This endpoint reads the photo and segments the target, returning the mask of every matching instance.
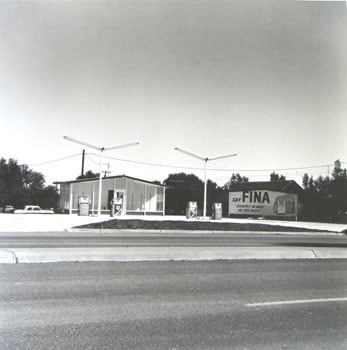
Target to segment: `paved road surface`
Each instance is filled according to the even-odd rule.
[[[140,233],[103,233],[105,234],[85,232],[65,233],[60,232],[54,233],[50,232],[46,233],[11,233],[0,233],[0,248],[31,248],[38,247],[42,248],[57,247],[129,247],[133,246],[144,247],[155,247],[159,246],[168,247],[184,247],[188,246],[197,247],[259,247],[263,246],[272,247],[324,247],[347,248],[347,235],[327,235],[311,233],[302,235],[290,233],[286,235],[284,234],[255,234],[251,232],[242,234],[234,233],[229,234],[223,233],[209,234],[211,233],[191,233],[185,232],[173,234],[161,233],[162,234]]]
[[[0,349],[190,349],[347,349],[347,260],[302,261],[186,262],[109,263],[75,263],[0,265]]]

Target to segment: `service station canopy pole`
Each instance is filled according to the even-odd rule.
[[[139,142],[129,143],[121,145],[114,146],[108,147],[99,147],[80,140],[78,140],[68,136],[63,136],[63,138],[69,141],[97,150],[100,152],[99,159],[99,185],[98,204],[97,215],[100,216],[101,214],[101,205],[102,183],[102,153],[105,151],[117,149],[124,148],[137,145],[139,144]]]
[[[207,191],[207,162],[221,159],[226,158],[233,157],[237,155],[236,153],[234,154],[220,156],[211,158],[205,157],[200,156],[196,154],[182,149],[175,146],[175,150],[185,154],[203,161],[204,163],[204,194],[203,213],[203,219],[207,218],[206,217],[206,211]]]

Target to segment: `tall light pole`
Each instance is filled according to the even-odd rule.
[[[67,136],[63,136],[63,138],[69,141],[86,146],[99,151],[100,152],[99,159],[99,187],[98,200],[98,204],[97,215],[100,216],[101,214],[101,204],[102,184],[102,153],[105,151],[122,148],[138,145],[139,143],[140,142],[131,143],[120,145],[109,147],[100,147],[72,138]]]
[[[211,158],[205,157],[200,156],[182,149],[175,146],[175,150],[190,156],[198,159],[204,161],[204,194],[203,213],[203,217],[205,220],[206,216],[206,206],[207,188],[207,162],[210,161],[236,156],[238,154],[233,154],[215,157]]]

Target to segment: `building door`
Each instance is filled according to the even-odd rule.
[[[114,190],[109,190],[108,193],[108,210],[112,209],[111,208],[111,204],[114,197]]]

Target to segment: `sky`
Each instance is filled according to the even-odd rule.
[[[178,147],[203,157],[210,158],[237,153],[237,156],[208,162],[208,178],[222,186],[237,172],[253,181],[269,180],[272,170],[300,183],[305,172],[315,177],[328,175],[335,160],[340,159],[347,168],[347,8],[344,2],[272,0],[116,0],[109,1],[0,1],[0,157],[14,159],[43,174],[47,184],[74,179],[81,174],[81,152],[86,149],[85,170],[99,171],[98,151],[63,139],[65,135],[99,147],[108,147],[138,142],[137,146],[103,152],[103,171],[108,170],[110,176],[123,174],[151,181],[163,181],[169,174],[180,172],[193,173],[203,179],[203,161],[173,150]]]

